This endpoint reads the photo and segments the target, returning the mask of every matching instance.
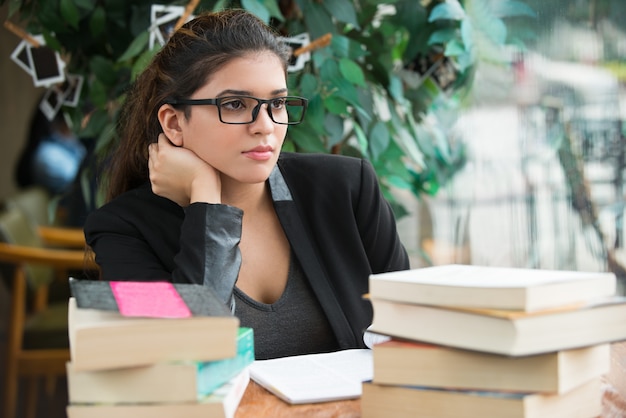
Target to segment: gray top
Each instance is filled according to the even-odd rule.
[[[331,328],[329,322],[311,288],[296,257],[292,254],[286,287],[280,298],[274,304],[265,304],[252,299],[235,286],[234,292],[235,302],[235,314],[240,320],[240,325],[253,328],[255,345],[255,359],[262,359],[312,353],[325,352],[338,350],[339,346]],[[280,334],[274,331],[280,329]]]

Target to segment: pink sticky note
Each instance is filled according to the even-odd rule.
[[[172,284],[168,282],[132,282],[112,281],[110,284],[114,298],[115,297],[120,313],[125,316],[159,317],[160,318],[182,318],[192,316],[191,312]]]

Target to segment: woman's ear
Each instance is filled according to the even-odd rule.
[[[163,104],[159,109],[157,113],[158,119],[165,135],[175,146],[183,146],[183,134],[181,120],[184,116],[183,112],[175,109],[171,104]]]

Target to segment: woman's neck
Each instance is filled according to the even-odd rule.
[[[258,211],[265,207],[269,203],[271,203],[271,196],[267,182],[252,184],[244,184],[237,182],[231,182],[222,180],[222,203],[239,208],[248,213]]]

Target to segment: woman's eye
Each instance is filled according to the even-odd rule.
[[[221,107],[226,110],[241,110],[245,108],[245,105],[243,101],[239,99],[235,99],[231,100],[221,102]]]
[[[284,107],[285,105],[286,100],[283,98],[280,98],[272,100],[272,107],[275,109],[280,109]]]

